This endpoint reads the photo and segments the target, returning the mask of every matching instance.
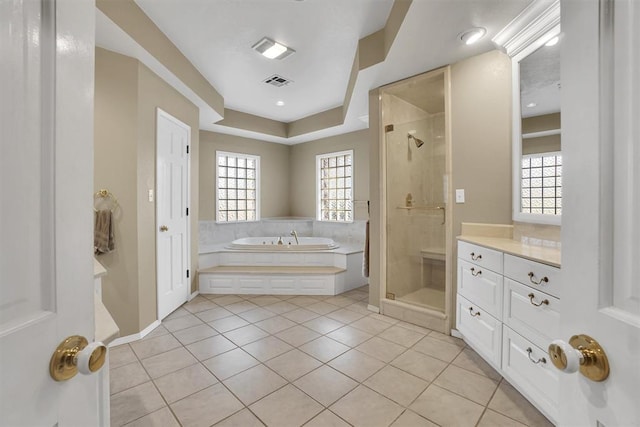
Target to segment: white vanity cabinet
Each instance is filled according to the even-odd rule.
[[[459,240],[458,245],[457,308],[456,327],[467,343],[553,421],[557,416],[559,371],[554,368],[547,354],[547,348],[553,338],[559,336],[559,296],[561,281],[559,268],[492,248]],[[508,248],[518,243],[509,241]]]

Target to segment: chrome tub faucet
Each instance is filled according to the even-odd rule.
[[[299,245],[299,242],[297,232],[294,230],[293,229],[290,233],[290,235],[295,237],[296,244]]]

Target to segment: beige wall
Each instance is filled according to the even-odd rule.
[[[260,199],[261,217],[266,218],[270,217],[289,216],[291,199],[289,178],[290,174],[290,146],[206,131],[200,131],[200,168],[199,172],[200,192],[199,220],[215,220],[215,172],[216,150],[226,151],[260,156],[261,201]]]
[[[197,266],[198,158],[198,108],[168,85],[135,59],[98,48],[96,54],[94,182],[96,189],[107,188],[118,198],[120,206],[115,215],[115,230],[116,250],[112,253],[99,256],[98,260],[106,267],[107,275],[103,281],[103,296],[105,303],[121,330],[121,336],[139,332],[157,319],[155,248],[155,204],[148,201],[148,189],[155,189],[155,152],[156,108],[161,108],[192,127],[191,142],[191,249],[191,267],[194,272]],[[192,282],[192,291],[196,287],[195,278]]]
[[[116,248],[114,252],[96,257],[107,269],[108,275],[103,278],[103,301],[119,326],[121,336],[139,332],[137,275],[138,267],[137,212],[137,193],[135,187],[137,176],[137,90],[138,60],[98,48],[95,55],[94,161],[94,190],[107,189],[117,197],[120,206],[114,211],[114,233]]]
[[[540,153],[561,151],[561,134],[541,137],[522,139],[522,155]],[[560,113],[553,113],[544,115],[525,118],[522,119],[521,126],[523,135],[524,134],[552,130],[560,130],[561,126]]]
[[[291,193],[291,216],[316,217],[316,155],[354,149],[354,163],[353,168],[354,178],[353,183],[354,187],[355,215],[355,220],[364,220],[368,218],[366,202],[369,198],[369,130],[363,130],[291,146],[291,162],[290,171]]]
[[[453,189],[465,189],[465,204],[453,204],[453,284],[456,283],[457,242],[454,237],[460,235],[462,222],[508,224],[512,223],[511,124],[511,62],[508,56],[498,51],[492,51],[454,64],[451,69],[452,179]]]

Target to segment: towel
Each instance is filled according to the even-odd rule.
[[[114,250],[115,246],[112,218],[112,214],[111,210],[105,209],[103,210],[99,210],[95,212],[94,235],[94,251],[96,255],[108,253]]]
[[[362,275],[367,278],[369,277],[369,241],[370,227],[370,223],[368,219],[366,223],[365,234],[365,243],[363,257],[363,264]]]

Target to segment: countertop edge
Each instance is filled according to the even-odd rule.
[[[456,237],[458,240],[486,247],[490,249],[494,249],[508,254],[544,264],[561,269],[561,250],[556,248],[551,248],[539,246],[528,245],[511,239],[495,237],[473,236],[461,235]]]

